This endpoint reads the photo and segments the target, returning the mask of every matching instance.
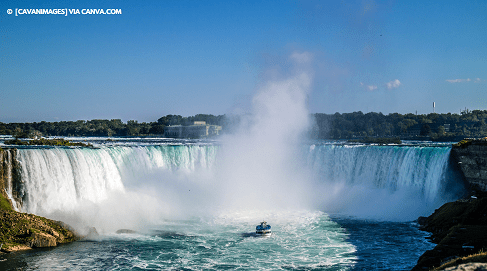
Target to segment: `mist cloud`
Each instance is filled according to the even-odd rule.
[[[260,209],[259,205],[276,210],[309,205],[310,195],[309,183],[299,155],[303,136],[310,127],[309,111],[307,106],[307,102],[312,78],[311,73],[305,69],[312,60],[312,55],[307,52],[300,53],[294,52],[289,57],[294,63],[293,73],[289,76],[275,80],[270,80],[261,87],[253,97],[251,114],[246,115],[242,126],[237,133],[225,136],[222,141],[222,149],[221,158],[217,168],[219,182],[222,189],[222,197],[226,207],[242,210]]]

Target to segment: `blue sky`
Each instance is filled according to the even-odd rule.
[[[289,58],[294,52],[311,54],[313,79],[308,109],[312,113],[345,113],[354,111],[392,113],[431,113],[433,101],[439,113],[459,113],[462,108],[487,110],[487,1],[188,1],[3,1],[0,6],[0,122],[27,122],[119,118],[123,120],[154,121],[163,115],[230,114],[245,106],[257,88],[275,72],[285,75],[291,68]],[[122,9],[121,15],[23,15],[7,14],[9,9],[59,9]]]

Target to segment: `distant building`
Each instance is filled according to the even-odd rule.
[[[172,125],[164,127],[164,137],[175,138],[203,138],[210,137],[218,135],[222,129],[222,126],[205,124],[207,123],[204,121],[194,121],[193,125],[185,125],[187,126],[180,125]]]

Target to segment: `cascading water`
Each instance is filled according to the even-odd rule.
[[[134,187],[143,186],[145,181],[152,178],[152,182],[174,182],[173,187],[185,176],[196,183],[202,180],[198,176],[208,174],[218,167],[218,154],[221,147],[214,145],[151,145],[147,146],[103,146],[97,149],[75,148],[20,149],[17,158],[21,164],[22,191],[23,195],[22,210],[30,213],[47,214],[57,210],[72,211],[82,202],[87,201],[97,203],[107,199],[109,193],[115,191],[124,192],[127,186]],[[362,200],[374,201],[377,194],[369,194],[372,190],[397,196],[398,191],[413,191],[414,196],[408,200],[419,200],[423,203],[437,207],[438,203],[448,199],[445,190],[446,185],[453,183],[448,162],[450,147],[349,145],[323,144],[308,146],[304,153],[316,187],[325,185],[328,192],[319,195],[322,207],[327,210],[340,211],[347,200],[357,200],[356,187],[369,193],[362,195]],[[424,213],[413,213],[412,219]],[[409,199],[400,196],[397,201]]]
[[[387,146],[365,145],[327,144],[309,146],[308,163],[312,167],[315,179],[327,189],[324,208],[331,211],[345,212],[358,217],[369,217],[377,219],[396,220],[402,221],[415,219],[421,215],[427,215],[441,204],[449,200],[455,199],[464,190],[459,177],[449,165],[450,147],[444,146]]]
[[[405,187],[418,188],[424,196],[426,200],[430,201],[440,196],[441,183],[446,177],[450,147],[421,147],[350,145],[311,145],[309,153],[309,163],[313,168],[316,176],[326,182],[341,182],[358,185],[363,184],[391,190],[397,190]]]
[[[21,163],[23,188],[23,211],[36,214],[45,214],[57,210],[72,211],[80,201],[86,201],[98,202],[106,198],[108,191],[124,189],[118,169],[107,151],[103,149],[96,150],[85,148],[70,149],[66,148],[51,148],[47,149],[20,149],[18,158]]]
[[[126,185],[134,181],[140,181],[143,176],[158,170],[174,172],[183,171],[187,173],[211,167],[215,158],[216,146],[149,146],[127,147],[102,147],[97,149],[83,148],[63,148],[19,149],[18,159],[21,163],[23,188],[23,211],[39,214],[47,214],[54,211],[72,211],[83,201],[98,203],[106,199],[109,193],[115,191],[123,192]]]

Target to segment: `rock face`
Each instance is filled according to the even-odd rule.
[[[22,201],[21,191],[20,168],[19,162],[15,158],[17,154],[17,149],[4,149],[0,148],[0,195],[4,198],[3,202],[0,202],[0,208],[7,209],[9,205],[11,208],[14,204],[17,209],[20,209],[20,204]],[[8,190],[14,200],[14,203],[10,200],[7,194]]]
[[[456,162],[463,174],[466,184],[471,191],[476,194],[487,194],[487,138],[482,139],[471,139],[463,140],[452,146],[451,155],[454,162]]]
[[[429,217],[418,219],[418,223],[421,225],[421,229],[432,233],[431,240],[438,245],[432,250],[427,251],[421,256],[413,270],[428,270],[434,266],[438,267],[443,263],[452,259],[477,253],[481,250],[487,249],[487,197],[468,200],[461,200],[444,204]]]
[[[487,264],[485,263],[468,263],[466,264],[461,264],[455,267],[451,267],[443,269],[445,271],[487,271]]]
[[[31,234],[30,238],[31,238],[26,244],[30,247],[35,247],[39,248],[44,247],[52,247],[57,245],[56,238],[53,236],[49,234],[42,232],[35,232]]]
[[[52,220],[31,214],[21,213],[10,210],[6,210],[0,209],[0,243],[2,244],[1,251],[4,252],[9,252],[26,249],[57,246],[59,244],[68,243],[79,239],[79,237],[62,222]]]

